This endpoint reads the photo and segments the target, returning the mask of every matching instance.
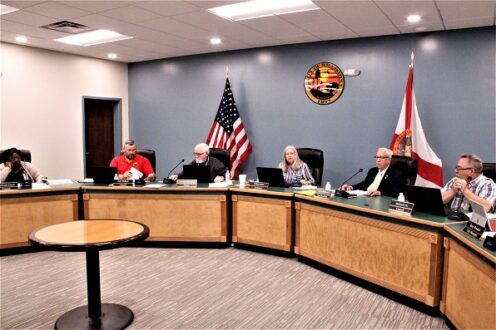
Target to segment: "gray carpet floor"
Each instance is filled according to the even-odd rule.
[[[135,318],[129,329],[448,329],[442,318],[430,316],[354,285],[301,263],[296,260],[232,248],[219,249],[122,248],[100,252],[102,302],[123,304],[133,310]],[[42,252],[0,257],[1,276],[0,329],[52,329],[57,318],[68,310],[86,304],[85,253]]]

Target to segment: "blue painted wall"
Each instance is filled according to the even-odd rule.
[[[160,179],[182,158],[192,160],[192,146],[206,139],[220,102],[225,82],[226,65],[237,105],[253,147],[253,152],[243,166],[243,171],[250,178],[256,177],[255,166],[277,166],[282,157],[282,150],[287,144],[323,149],[325,154],[325,168],[323,180],[338,185],[359,167],[366,169],[374,165],[372,157],[378,146],[388,146],[397,123],[402,104],[411,52],[415,52],[414,85],[418,108],[426,136],[432,148],[443,161],[445,181],[451,177],[459,154],[463,152],[477,152],[484,160],[494,162],[496,158],[495,109],[495,27],[429,33],[344,40],[244,50],[129,64],[129,107],[130,135],[140,146],[157,150],[157,170]],[[346,78],[344,93],[338,101],[330,105],[320,106],[311,102],[304,93],[303,85],[305,72],[313,65],[323,61],[333,62],[342,69],[357,68],[362,71],[360,76]]]

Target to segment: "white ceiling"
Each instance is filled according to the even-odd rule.
[[[0,16],[1,41],[15,43],[15,37],[21,35],[28,37],[29,46],[106,59],[107,53],[118,53],[118,61],[133,62],[180,56],[249,48],[318,41],[413,33],[421,31],[436,31],[487,26],[495,26],[496,0],[474,1],[418,0],[414,1],[392,0],[340,0],[314,1],[320,10],[234,22],[226,20],[207,12],[207,8],[241,1],[48,1],[11,1],[1,0],[2,4],[18,8],[18,11]],[[69,34],[45,29],[39,27],[62,20],[67,20],[94,28],[113,30],[134,38],[106,44],[84,47],[65,45],[52,40]],[[406,21],[406,17],[411,14],[419,14],[422,18],[421,22],[413,24]],[[223,44],[215,46],[208,43],[211,37],[220,37]]]

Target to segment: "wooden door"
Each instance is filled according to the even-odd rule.
[[[111,160],[114,156],[114,112],[119,101],[115,100],[89,99],[84,99],[85,133],[85,177],[92,177],[92,168],[102,166],[108,166]]]

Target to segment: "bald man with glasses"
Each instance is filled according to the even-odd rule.
[[[404,179],[400,171],[390,166],[393,153],[389,148],[378,148],[374,157],[376,165],[376,167],[370,169],[367,174],[365,180],[357,184],[351,185],[346,184],[341,187],[341,189],[346,191],[353,190],[362,190],[367,191],[367,195],[372,196],[380,196],[382,195],[392,197],[397,197],[404,187]]]
[[[460,157],[455,168],[455,177],[445,184],[442,194],[444,204],[451,203],[450,208],[453,210],[461,210],[466,212],[470,212],[470,200],[482,204],[488,213],[495,206],[496,198],[496,185],[494,181],[482,174],[483,164],[482,159],[478,156],[474,154],[464,153]]]

